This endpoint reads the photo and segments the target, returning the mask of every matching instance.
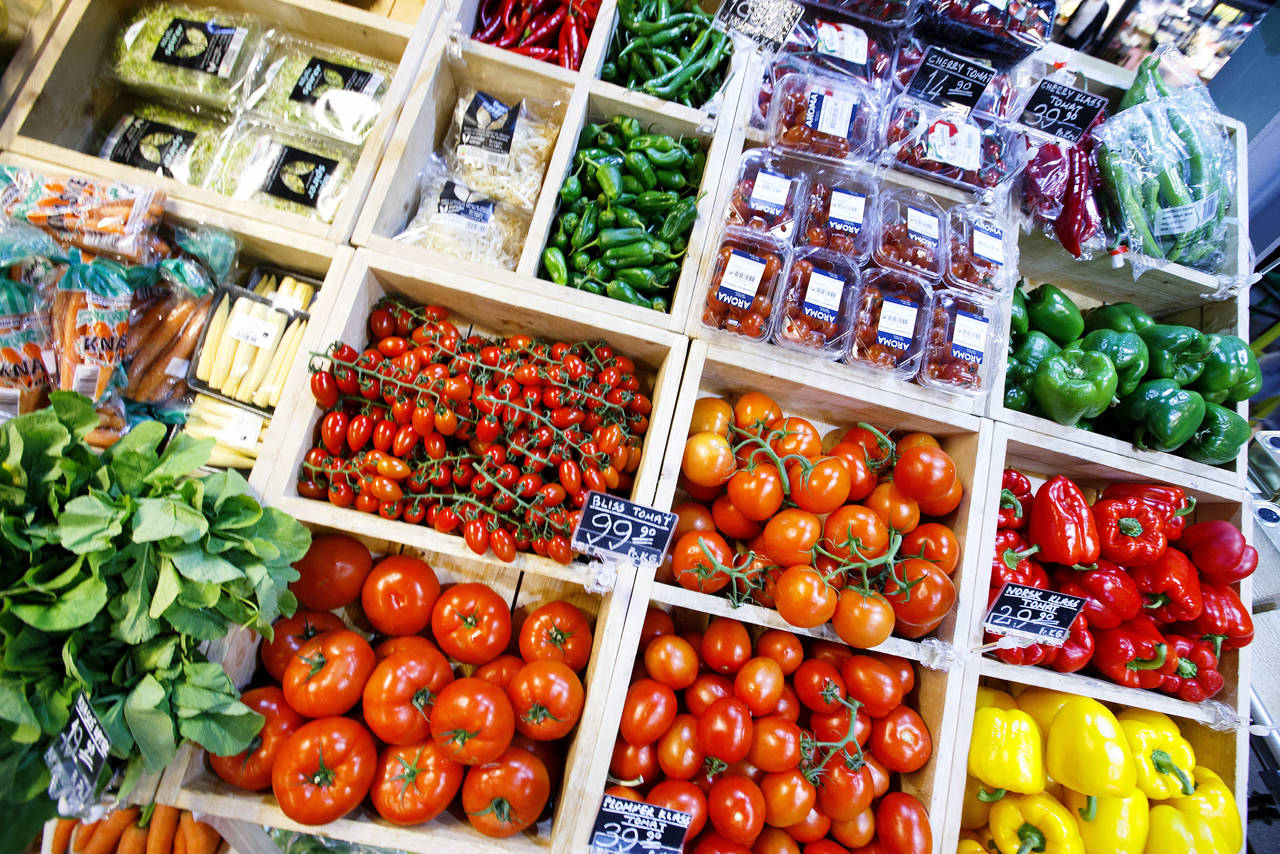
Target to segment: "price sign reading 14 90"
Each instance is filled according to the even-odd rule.
[[[594,491],[589,493],[578,524],[572,535],[571,544],[573,550],[597,557],[612,556],[624,558],[638,564],[659,565],[665,555],[677,518],[674,514],[641,505],[621,498]]]

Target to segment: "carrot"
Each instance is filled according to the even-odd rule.
[[[208,823],[193,821],[188,830],[188,837],[187,854],[215,854],[221,840],[220,834]]]
[[[196,854],[194,843],[196,839],[194,831],[195,819],[189,811],[183,810],[179,820],[177,838],[181,841],[185,854]]]
[[[136,822],[141,811],[136,807],[118,809],[107,816],[94,834],[92,839],[86,847],[84,854],[112,854],[115,850],[125,829]]]
[[[149,834],[148,828],[140,827],[137,823],[132,823],[125,830],[121,837],[115,854],[144,854]]]
[[[101,821],[79,825],[75,832],[71,847],[72,854],[82,854],[91,840]]]
[[[175,836],[171,854],[187,854],[186,845],[186,838],[184,834],[179,833]]]
[[[64,854],[67,850],[73,831],[79,823],[76,819],[58,819],[52,838],[51,850],[52,854]]]
[[[153,814],[151,818],[150,831],[147,842],[146,854],[170,854],[175,848],[174,838],[179,820],[179,810],[175,807],[165,805],[157,803]]]

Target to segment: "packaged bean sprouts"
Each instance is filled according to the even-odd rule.
[[[472,190],[492,199],[529,210],[534,208],[559,131],[553,104],[529,99],[506,102],[491,94],[471,88],[461,95],[455,107],[452,124],[444,144],[449,170]]]
[[[202,113],[195,109],[170,107],[152,103],[141,102],[124,112],[110,130],[98,152],[100,158],[146,170],[193,185],[202,185],[215,166],[217,154],[229,129],[229,121],[213,112]]]

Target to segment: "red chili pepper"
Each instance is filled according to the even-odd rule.
[[[1182,552],[1174,548],[1168,548],[1157,561],[1141,566],[1129,568],[1129,572],[1145,599],[1144,608],[1156,622],[1163,624],[1193,620],[1200,616],[1203,609],[1201,585],[1194,565]]]
[[[492,42],[503,29],[506,17],[515,4],[515,0],[486,0],[481,5],[478,30],[472,36],[475,40],[487,43]]]
[[[1056,671],[1062,673],[1074,673],[1084,668],[1092,658],[1096,647],[1086,616],[1082,613],[1072,623],[1069,636],[1062,646],[1055,648],[1046,656],[1046,663]]]
[[[1158,484],[1130,483],[1115,483],[1106,487],[1102,494],[1101,499],[1123,499],[1133,497],[1140,498],[1159,512],[1163,521],[1166,538],[1170,542],[1178,541],[1186,527],[1187,517],[1195,510],[1196,502],[1195,497],[1189,497],[1181,487]]]
[[[1159,688],[1163,692],[1175,695],[1184,701],[1196,703],[1212,698],[1224,687],[1224,679],[1218,669],[1219,662],[1210,643],[1181,636],[1169,634],[1164,637],[1169,645],[1167,671]]]
[[[559,7],[536,18],[528,27],[528,35],[519,41],[520,46],[533,45],[541,45],[554,39],[569,12],[566,6]]]
[[[1100,556],[1100,540],[1090,508],[1077,485],[1065,477],[1060,475],[1052,478],[1041,486],[1034,498],[1029,521],[1028,538],[1031,543],[1040,547],[1040,557],[1043,561],[1071,566],[1094,565]]]
[[[1083,613],[1094,629],[1112,629],[1142,612],[1143,598],[1135,582],[1123,569],[1108,561],[1100,559],[1096,570],[1082,572],[1066,568],[1060,568],[1054,572],[1054,585],[1059,592],[1087,598]]]
[[[1092,512],[1099,531],[1102,557],[1123,566],[1130,567],[1154,562],[1163,554],[1167,545],[1160,514],[1141,499],[1135,497],[1123,499],[1103,499],[1093,505]]]
[[[557,62],[562,67],[569,68],[569,61],[571,57],[570,40],[576,27],[576,17],[571,8],[566,19],[559,32],[557,47]]]
[[[1235,590],[1226,585],[1202,585],[1203,609],[1200,616],[1188,625],[1178,627],[1179,632],[1204,640],[1213,645],[1216,655],[1220,656],[1223,649],[1239,649],[1252,642],[1254,634],[1254,626],[1248,610],[1243,604]]]
[[[1140,615],[1116,628],[1094,632],[1095,649],[1092,661],[1095,668],[1105,676],[1118,684],[1135,688],[1154,689],[1162,683],[1168,655],[1168,647],[1165,640],[1149,617]]]
[[[555,58],[556,52],[554,48],[539,46],[527,45],[529,46],[519,46],[511,48],[513,52],[540,60],[550,60]]]
[[[1030,481],[1025,475],[1014,469],[1006,469],[1003,474],[997,526],[999,530],[1015,530],[1023,528],[1028,520],[1032,501]]]
[[[1088,162],[1084,154],[1078,146],[1071,146],[1068,150],[1068,158],[1070,173],[1062,210],[1054,224],[1054,231],[1061,245],[1075,257],[1079,257],[1082,253],[1081,245],[1087,226],[1084,206],[1089,180]]]
[[[1188,553],[1204,581],[1213,584],[1229,584],[1237,582],[1251,575],[1257,567],[1258,554],[1255,548],[1247,544],[1241,531],[1229,522],[1218,520],[1197,523],[1187,528],[1182,537],[1180,545]]]

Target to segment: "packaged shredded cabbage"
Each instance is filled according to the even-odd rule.
[[[101,158],[151,171],[193,185],[202,185],[214,166],[217,154],[230,126],[225,118],[152,103],[139,103],[122,115],[107,136],[98,153]]]
[[[331,221],[348,186],[356,154],[353,147],[317,135],[280,130],[261,120],[245,118],[236,123],[222,157],[220,166],[210,182],[211,188],[237,199],[248,200],[274,208],[327,222]]]
[[[130,86],[181,100],[229,110],[237,104],[261,41],[261,25],[249,16],[232,14],[219,9],[171,3],[159,3],[145,7],[121,32],[117,40],[114,64],[115,76]]]
[[[469,188],[459,179],[449,173],[441,160],[433,154],[424,168],[418,211],[397,240],[450,255],[465,261],[490,264],[514,271],[519,259],[531,218],[526,211],[487,197]]]
[[[363,143],[376,120],[396,69],[396,65],[357,53],[289,37],[279,38],[272,37],[266,55],[260,64],[247,104],[255,113],[356,144]]]
[[[462,94],[457,103],[445,147],[449,169],[470,188],[490,198],[530,210],[534,208],[559,131],[552,104],[528,99],[509,104],[483,91],[471,89]]]

